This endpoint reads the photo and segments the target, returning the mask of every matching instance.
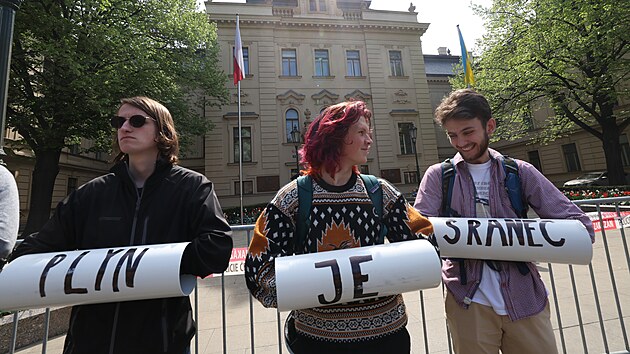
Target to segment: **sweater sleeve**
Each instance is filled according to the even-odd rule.
[[[519,161],[519,173],[524,194],[529,204],[539,217],[553,219],[570,219],[579,220],[586,227],[593,243],[595,239],[594,228],[591,220],[577,205],[572,202],[556,187],[539,171],[532,165],[524,161]]]
[[[422,237],[429,238],[433,233],[433,227],[429,220],[423,216],[407,202],[403,195],[393,186],[385,180],[381,180],[385,205],[384,212],[384,222],[388,229],[388,238],[390,242],[394,242],[417,239]]]
[[[0,165],[0,262],[8,257],[12,250],[15,244],[17,236],[19,223],[19,203],[17,186],[13,175],[5,168]]]
[[[277,307],[277,302],[274,261],[276,257],[286,256],[293,254],[293,237],[295,230],[294,224],[291,219],[273,204],[269,204],[259,217],[256,223],[254,231],[254,235],[249,247],[245,263],[245,271],[246,283],[252,295],[266,307]]]

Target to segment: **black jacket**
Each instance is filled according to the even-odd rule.
[[[119,163],[112,168],[110,173],[88,182],[59,203],[53,216],[38,233],[27,237],[11,256],[12,259],[25,254],[71,250],[191,241],[184,251],[180,273],[203,277],[226,270],[231,255],[232,243],[230,227],[224,217],[210,181],[199,173],[158,160],[155,171],[147,180],[142,191],[138,190],[130,177],[126,163]],[[196,330],[188,297],[171,298],[73,306],[64,353],[183,353]]]

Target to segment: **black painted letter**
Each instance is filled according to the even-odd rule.
[[[523,223],[525,227],[525,230],[527,234],[528,246],[533,247],[542,247],[542,244],[536,244],[534,240],[532,232],[532,231],[536,229],[532,227],[531,224],[537,222],[534,220],[523,220]]]
[[[517,219],[515,220],[510,219],[506,219],[506,224],[508,231],[509,242],[509,246],[513,246],[513,239],[514,235],[516,235],[519,245],[524,246],[525,244],[524,236],[523,231],[523,225],[522,221]]]
[[[454,230],[455,234],[453,238],[449,238],[447,234],[443,236],[444,240],[450,244],[456,244],[459,240],[461,233],[458,227],[453,224],[457,221],[450,219],[445,222],[446,225]]]
[[[112,249],[108,250],[107,254],[100,267],[97,273],[97,276],[95,282],[95,288],[96,292],[101,290],[101,285],[107,265],[109,261],[113,256],[122,251],[124,251],[122,249],[116,250],[110,250]]]
[[[551,245],[556,247],[560,247],[564,245],[565,241],[566,241],[565,238],[561,238],[560,240],[556,241],[552,240],[546,230],[546,224],[549,223],[553,223],[553,221],[549,220],[541,220],[540,222],[540,226],[541,232],[545,240]]]
[[[76,267],[82,258],[91,251],[84,251],[73,261],[70,267],[66,273],[64,283],[64,294],[84,294],[88,292],[86,288],[72,288],[72,278]]]
[[[40,297],[44,297],[46,296],[45,291],[45,284],[47,276],[48,273],[50,269],[58,264],[66,258],[66,254],[58,254],[53,257],[47,264],[42,272],[40,276],[39,287]]]
[[[369,281],[369,276],[366,274],[362,274],[361,271],[360,263],[372,261],[372,255],[364,255],[362,256],[355,256],[349,257],[353,274],[354,286],[354,299],[378,296],[378,292],[368,293],[363,294],[363,283]]]
[[[333,280],[335,291],[335,298],[331,301],[327,301],[322,293],[317,296],[319,301],[321,305],[327,305],[332,304],[337,302],[341,299],[342,293],[342,282],[340,272],[340,270],[337,262],[334,258],[333,260],[329,260],[315,263],[315,268],[319,268],[330,267],[332,272]]]
[[[492,219],[488,220],[488,226],[486,238],[486,242],[485,246],[491,246],[493,234],[495,229],[499,230],[499,231],[501,238],[502,246],[506,246],[507,244],[507,240],[505,230],[504,231],[502,224],[497,220]]]
[[[114,292],[119,292],[118,283],[118,279],[121,268],[125,260],[127,260],[127,265],[125,270],[126,282],[127,287],[132,288],[134,287],[134,277],[140,261],[144,255],[149,249],[145,248],[135,260],[133,260],[133,256],[137,248],[132,248],[127,251],[119,260],[117,265],[113,277],[112,286]]]
[[[472,238],[474,235],[477,246],[482,244],[482,243],[481,239],[477,230],[481,224],[478,220],[470,219],[468,221],[468,238],[467,243],[468,245],[472,245]]]

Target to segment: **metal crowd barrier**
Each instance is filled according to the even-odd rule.
[[[574,201],[579,206],[595,216],[593,223],[602,227],[597,231],[592,262],[587,266],[537,264],[539,271],[548,288],[553,324],[559,351],[563,353],[630,353],[629,334],[626,324],[630,317],[630,255],[624,226],[630,227],[630,207],[624,208],[623,203],[630,204],[630,197],[620,197]],[[254,354],[257,350],[282,353],[286,350],[283,337],[283,321],[287,314],[264,308],[247,292],[242,275],[237,277],[221,276],[200,280],[192,296],[195,315],[198,325],[198,332],[192,344],[191,352],[196,354],[246,352]],[[442,289],[437,289],[404,294],[410,321],[408,328],[413,339],[413,353],[454,352],[443,312]],[[235,236],[235,246],[246,247],[251,240],[253,225],[232,226]],[[20,316],[16,311],[13,315],[13,329],[9,353],[16,353],[16,341]],[[46,309],[44,320],[44,337],[41,342],[41,353],[47,352],[50,309]],[[217,298],[220,298],[220,309],[214,308]],[[241,302],[244,297],[248,298],[246,309]],[[221,327],[216,326],[221,315]],[[249,330],[248,339],[243,330]],[[242,318],[245,311],[248,318]],[[221,338],[219,346],[218,332]]]

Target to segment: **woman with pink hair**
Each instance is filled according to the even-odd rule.
[[[358,165],[365,164],[372,144],[371,112],[363,101],[350,101],[327,107],[309,127],[301,153],[303,164],[308,167],[304,172],[312,182],[312,201],[308,215],[310,222],[304,239],[296,238],[299,212],[298,180],[294,180],[282,187],[258,218],[246,260],[245,275],[249,291],[266,307],[277,307],[274,259],[295,254],[323,252],[338,249],[377,245],[382,228],[386,227],[389,243],[417,239],[434,233],[430,222],[408,204],[401,193],[385,180],[377,179],[382,191],[382,216],[377,215],[363,178],[359,178]],[[403,297],[399,294],[292,311],[285,327],[288,348],[294,353],[410,353],[410,337],[406,329],[407,317]]]

